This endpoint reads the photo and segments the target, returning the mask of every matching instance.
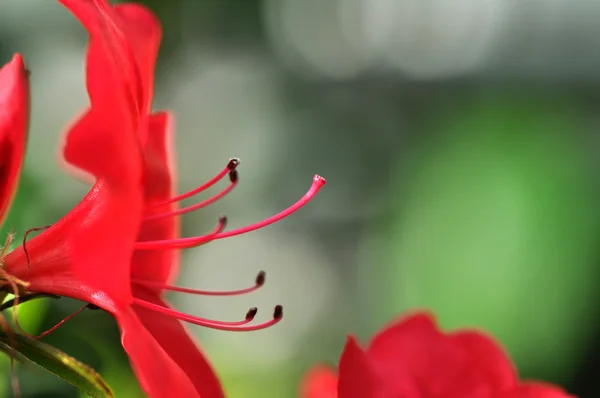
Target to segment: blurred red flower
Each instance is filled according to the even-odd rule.
[[[17,187],[24,156],[27,138],[28,104],[29,100],[28,89],[28,78],[21,55],[16,54],[11,61],[0,69],[0,223],[5,219]]]
[[[427,313],[417,313],[391,323],[374,337],[366,349],[361,348],[354,337],[349,337],[340,359],[337,374],[329,368],[322,366],[316,367],[307,374],[302,386],[301,398],[567,398],[572,397],[558,387],[536,382],[520,382],[511,361],[493,339],[478,331],[472,330],[461,330],[447,334],[440,331],[436,325],[434,317]]]
[[[174,169],[172,165],[170,115],[165,112],[151,113],[154,68],[162,33],[160,23],[149,10],[138,4],[120,4],[112,7],[106,0],[59,0],[80,20],[90,35],[86,69],[87,88],[91,105],[68,131],[63,154],[66,162],[93,180],[93,187],[80,204],[59,221],[31,240],[2,258],[6,280],[19,285],[25,293],[40,292],[75,298],[106,310],[115,317],[121,330],[122,343],[143,389],[151,397],[187,397],[222,398],[224,393],[211,367],[180,321],[222,330],[247,331],[262,329],[276,324],[282,318],[282,308],[277,305],[271,320],[261,324],[249,325],[258,310],[251,308],[242,321],[230,322],[211,320],[182,313],[172,309],[162,297],[165,290],[201,295],[237,295],[254,291],[264,283],[264,273],[259,273],[253,287],[226,292],[201,291],[168,285],[178,269],[178,250],[197,246],[211,241],[241,234],[269,225],[294,212],[308,202],[324,184],[326,180],[316,176],[310,189],[303,198],[286,210],[261,222],[246,227],[225,231],[226,218],[221,218],[215,230],[206,235],[179,239],[179,215],[204,207],[228,193],[238,182],[237,159],[230,160],[225,168],[211,180],[190,192],[174,197]],[[3,156],[0,161],[0,217],[10,204],[20,171],[26,139],[27,81],[21,58],[17,56],[0,74],[0,147]],[[211,198],[190,207],[177,209],[177,202],[203,191],[227,176],[230,181],[229,187]]]

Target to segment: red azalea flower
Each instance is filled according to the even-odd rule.
[[[439,330],[432,315],[425,313],[417,313],[392,323],[376,335],[364,351],[353,337],[349,337],[339,362],[338,375],[330,369],[322,366],[314,368],[306,377],[302,386],[302,398],[309,398],[574,398],[558,387],[535,382],[520,382],[510,360],[499,346],[489,337],[479,331],[461,330],[446,334]]]
[[[235,331],[261,330],[276,323],[282,318],[282,308],[277,306],[272,320],[259,325],[249,325],[257,311],[251,308],[243,321],[231,322],[209,320],[174,311],[161,297],[164,290],[210,295],[235,295],[256,290],[264,281],[264,274],[260,273],[254,287],[230,292],[209,292],[168,286],[178,267],[178,249],[191,248],[211,241],[241,234],[269,225],[292,213],[308,202],[326,182],[316,175],[310,190],[297,203],[277,215],[251,226],[225,231],[225,218],[220,219],[216,229],[207,235],[179,239],[178,215],[209,205],[230,191],[237,182],[237,160],[231,160],[225,169],[209,182],[186,194],[173,196],[173,170],[169,151],[171,134],[169,113],[151,113],[154,66],[162,33],[159,22],[149,10],[137,4],[110,5],[106,0],[60,0],[82,23],[91,35],[87,58],[87,85],[91,106],[68,132],[64,149],[65,161],[94,179],[93,187],[80,204],[59,221],[3,259],[8,279],[18,282],[25,291],[49,293],[83,300],[109,312],[116,318],[122,333],[122,343],[144,390],[152,397],[188,397],[221,398],[224,394],[209,364],[179,321],[183,321],[211,328]],[[7,208],[19,172],[25,128],[17,111],[14,120],[0,125],[0,136],[7,137],[9,155],[0,172],[6,182],[0,201]],[[177,202],[204,190],[229,175],[231,186],[214,197],[196,205],[177,210]],[[7,109],[17,108],[24,114],[25,108],[14,98]],[[24,95],[22,89],[12,96]],[[0,88],[6,86],[0,76]]]
[[[22,57],[18,54],[13,57],[12,61],[0,69],[0,223],[4,220],[15,193],[20,172],[22,166],[27,136],[28,104],[28,80]]]

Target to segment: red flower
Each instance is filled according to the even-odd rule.
[[[8,211],[17,186],[21,168],[26,144],[28,112],[28,80],[21,55],[15,55],[10,63],[0,68],[0,223],[3,221]]]
[[[572,397],[557,387],[535,382],[520,382],[511,361],[494,341],[483,333],[472,330],[460,330],[446,335],[438,329],[432,314],[418,313],[392,323],[373,338],[366,350],[362,349],[353,337],[349,337],[339,362],[339,377],[330,368],[316,367],[306,377],[302,387],[302,398],[567,398]]]
[[[210,295],[235,295],[256,290],[264,281],[264,274],[259,274],[255,286],[232,292],[209,292],[175,287],[167,284],[177,271],[178,249],[191,248],[211,241],[245,233],[273,223],[297,210],[310,200],[326,181],[317,175],[310,189],[303,198],[282,213],[248,227],[225,231],[225,218],[220,219],[215,231],[203,236],[179,239],[179,215],[210,204],[231,190],[237,182],[237,160],[231,160],[225,169],[209,182],[186,194],[173,196],[174,175],[169,152],[171,130],[169,113],[151,113],[154,66],[162,33],[160,24],[149,10],[137,4],[110,5],[106,0],[60,0],[82,23],[91,35],[87,58],[87,85],[91,106],[67,133],[63,156],[67,163],[93,178],[93,187],[80,204],[55,224],[4,258],[4,270],[28,292],[45,292],[86,301],[109,312],[116,318],[122,333],[122,342],[142,387],[151,397],[190,397],[223,398],[222,389],[209,364],[179,321],[184,321],[216,329],[242,331],[262,329],[277,323],[282,318],[282,308],[277,306],[272,320],[259,325],[249,325],[257,311],[251,308],[243,321],[231,322],[209,320],[175,311],[161,298],[164,290]],[[14,108],[22,112],[0,127],[10,155],[4,158],[0,174],[8,183],[2,187],[8,190],[17,178],[18,166],[14,169],[12,160],[20,164],[24,142],[24,122],[19,119],[26,108],[17,101],[26,89],[22,88],[14,93],[7,114]],[[208,200],[191,207],[177,210],[177,202],[206,189],[228,175],[231,182],[230,187]],[[3,208],[7,208],[11,195],[6,191],[0,198]],[[11,87],[0,76],[0,88]]]

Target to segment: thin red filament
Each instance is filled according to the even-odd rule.
[[[261,271],[257,276],[254,285],[250,287],[242,289],[227,291],[213,291],[193,289],[169,285],[164,284],[157,282],[132,278],[131,281],[136,284],[152,288],[154,288],[196,295],[213,296],[232,296],[248,294],[257,290],[265,284],[265,272]]]
[[[135,304],[156,312],[175,318],[182,321],[209,328],[224,331],[252,331],[264,329],[272,326],[279,322],[283,316],[283,311],[281,306],[276,306],[272,320],[259,324],[246,326],[254,317],[257,311],[254,307],[249,310],[244,321],[231,322],[217,321],[185,314],[162,306],[134,298],[133,300]]]
[[[230,180],[230,184],[229,186],[213,196],[197,204],[186,207],[169,212],[146,215],[144,218],[144,221],[148,221],[153,220],[180,215],[198,210],[214,203],[222,198],[231,192],[235,187],[239,179],[238,174],[236,170],[232,170],[229,172]]]
[[[166,205],[183,200],[190,197],[194,196],[202,192],[211,187],[221,180],[231,172],[235,170],[240,163],[240,160],[236,158],[231,158],[224,169],[211,179],[205,183],[194,189],[187,192],[174,197],[150,207],[150,210]]]
[[[303,197],[294,204],[283,211],[260,222],[244,227],[227,231],[214,232],[207,235],[194,237],[165,240],[135,242],[135,250],[151,250],[174,249],[182,249],[194,247],[208,242],[214,240],[230,237],[250,232],[272,224],[290,215],[308,203],[327,182],[322,176],[315,175],[311,187]]]
[[[66,322],[82,312],[86,309],[88,305],[86,305],[81,308],[63,319],[51,328],[47,330],[34,338],[39,339],[40,339],[50,334],[56,330]]]

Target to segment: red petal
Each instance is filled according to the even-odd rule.
[[[360,347],[354,337],[349,337],[346,344],[339,363],[339,371],[338,390],[339,398],[384,398],[377,386],[381,384],[366,354]]]
[[[120,327],[122,344],[128,354],[134,371],[144,391],[152,398],[169,398],[178,397],[201,398],[189,377],[169,355],[146,328],[142,321],[131,307],[126,307],[126,309],[117,311],[114,315]],[[179,336],[174,335],[176,340]],[[205,398],[213,398],[209,396]]]
[[[141,102],[142,106],[141,113],[146,114],[150,113],[153,94],[154,76],[154,71],[160,44],[162,37],[162,29],[159,21],[148,9],[138,4],[133,3],[117,5],[113,7],[116,22],[126,37],[130,45],[137,64],[138,71],[141,81],[141,86],[142,95]]]
[[[511,387],[515,385],[517,377],[516,372],[511,361],[500,346],[491,338],[480,332],[474,331],[459,331],[449,335],[450,342],[459,344],[470,356],[470,361],[471,375],[478,379],[472,381],[475,383],[480,383],[484,382],[495,390],[500,391]]]
[[[170,113],[157,113],[149,118],[147,124],[147,139],[144,148],[144,169],[143,180],[146,207],[151,207],[157,203],[165,201],[174,195],[174,189],[175,168],[172,161],[171,151],[172,147],[172,130]],[[132,277],[166,284],[173,276],[178,267],[180,254],[178,250],[162,250],[160,251],[136,251],[133,256],[132,265]],[[180,223],[178,217],[167,217],[143,222],[139,232],[138,241],[173,239],[179,236]],[[161,212],[176,210],[177,202],[168,205],[159,207],[156,211]]]
[[[141,167],[140,149],[137,135],[139,119],[138,98],[136,94],[140,87],[135,60],[131,54],[131,49],[122,34],[111,19],[108,6],[102,0],[61,0],[82,22],[90,34],[90,43],[87,60],[87,85],[92,108],[73,126],[68,135],[64,152],[65,159],[71,164],[92,174],[99,179],[105,179],[113,185],[127,186],[140,183]]]
[[[19,180],[27,138],[28,100],[28,80],[22,57],[16,54],[11,61],[0,69],[0,223],[3,221],[10,207]]]
[[[28,290],[55,294],[74,298],[92,303],[112,312],[119,306],[127,305],[131,302],[130,283],[130,264],[132,251],[140,220],[142,201],[141,188],[135,186],[128,190],[115,189],[102,182],[98,182],[80,204],[50,228],[27,242],[30,264],[27,263],[23,247],[18,248],[9,253],[5,259],[5,267],[9,273],[30,283]]]
[[[498,398],[576,398],[573,396],[568,394],[562,389],[552,385],[541,383],[535,383],[531,382],[522,384],[510,391],[498,396]]]
[[[210,365],[181,323],[176,319],[134,305],[135,310],[144,328],[152,335],[156,342],[170,357],[165,366],[162,361],[155,358],[148,359],[136,335],[132,332],[132,338],[128,341],[124,336],[123,345],[133,362],[141,383],[152,397],[163,397],[160,393],[155,395],[157,387],[151,386],[146,373],[150,375],[154,372],[154,366],[168,371],[172,367],[180,370],[185,374],[177,377],[186,378],[184,385],[191,383],[195,386],[195,395],[183,394],[177,390],[177,384],[170,384],[162,381],[172,395],[163,395],[167,397],[186,397],[223,398],[224,394],[219,382]],[[133,291],[136,298],[169,308],[169,305],[153,293],[143,288],[134,287]],[[151,365],[146,364],[147,360],[154,363]]]
[[[426,395],[443,395],[449,397],[459,397],[477,393],[486,396],[516,382],[512,365],[494,343],[485,337],[476,333],[458,334],[454,337],[448,336],[439,331],[431,314],[419,313],[397,321],[387,327],[374,338],[367,352],[370,359],[374,361],[387,383],[406,383],[406,379],[416,381],[421,392]]]
[[[302,382],[300,398],[337,398],[337,376],[333,370],[324,366],[317,366],[309,371]]]

